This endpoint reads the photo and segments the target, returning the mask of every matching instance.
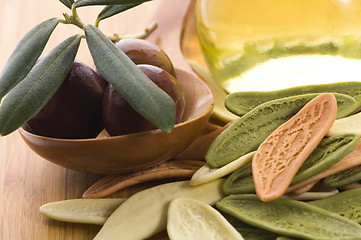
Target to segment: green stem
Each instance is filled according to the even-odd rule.
[[[75,18],[80,20],[79,16],[75,7],[74,8],[74,4],[73,4],[71,9],[72,13],[72,16]]]
[[[121,40],[122,39],[135,38],[140,39],[144,39],[148,37],[158,26],[158,22],[151,22],[149,26],[141,32],[134,34],[119,34],[107,35],[108,38],[113,42],[117,42]],[[65,24],[72,24],[82,29],[84,29],[85,24],[81,21],[77,12],[76,8],[72,7],[71,11],[72,11],[71,15],[68,14],[63,12],[64,20],[59,21],[62,23]],[[99,19],[97,18],[95,23],[95,27],[99,28]]]
[[[106,36],[111,40],[111,41],[116,42],[120,41],[122,39],[135,38],[140,39],[144,39],[148,37],[158,26],[158,23],[156,22],[152,22],[148,27],[141,32],[134,34],[115,34]]]
[[[95,27],[99,28],[100,21],[98,17],[96,18]]]
[[[82,29],[84,28],[84,23],[81,22],[79,18],[75,18],[75,17],[66,13],[63,13],[63,17],[64,15],[65,20],[61,21],[62,23],[67,24],[72,24]]]
[[[72,24],[82,29],[83,29],[85,24],[81,21],[78,14],[76,9],[73,4],[71,11],[72,11],[72,15],[66,14],[68,13],[63,13],[65,20],[62,20],[61,23],[68,24]]]

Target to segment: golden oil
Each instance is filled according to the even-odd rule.
[[[286,74],[285,82],[292,82],[292,78],[297,78],[298,71],[306,71],[307,73],[301,81],[308,81],[312,83],[325,75],[318,71],[317,76],[312,73],[320,64],[320,71],[326,71],[335,78],[336,73],[332,73],[336,65],[342,76],[343,66],[347,72],[351,66],[356,68],[354,74],[361,74],[361,26],[361,1],[357,0],[197,0],[196,13],[197,32],[199,40],[206,62],[214,77],[227,91],[241,90],[249,84],[257,90],[255,79],[244,80],[243,75],[261,65],[276,59],[281,60],[262,69],[266,74],[258,74],[263,80],[256,84],[269,85],[271,89],[282,76]],[[323,78],[323,83],[328,80]],[[272,71],[278,73],[272,75]],[[289,74],[290,70],[295,73]]]

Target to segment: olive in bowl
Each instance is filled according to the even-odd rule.
[[[136,64],[147,64],[156,66],[163,69],[175,77],[176,75],[173,65],[170,59],[166,53],[160,48],[156,45],[149,42],[145,40],[139,39],[123,39],[116,43],[116,46],[121,50]]]
[[[98,137],[86,139],[66,139],[46,137],[32,133],[25,125],[19,131],[26,144],[36,153],[42,157],[54,163],[67,168],[76,170],[101,174],[129,173],[164,162],[172,158],[185,149],[201,134],[207,125],[213,108],[213,95],[207,84],[193,74],[186,71],[176,69],[177,79],[183,90],[185,102],[185,106],[183,116],[180,123],[176,124],[172,131],[168,133],[159,129],[136,133],[116,136],[99,135]]]
[[[107,82],[97,73],[92,69],[83,63],[77,60],[73,62],[72,67],[62,84],[55,94],[39,113],[27,122],[28,128],[35,134],[49,137],[69,139],[75,139],[94,138],[103,130],[102,111],[102,101]]]
[[[103,103],[103,119],[105,128],[109,134],[109,135],[114,136],[147,131],[156,129],[156,127],[135,111],[113,86],[110,83],[104,94]],[[179,123],[183,115],[185,104],[183,89],[174,77],[166,71],[153,65],[142,64],[137,67],[142,70],[145,75],[172,98],[175,104],[176,110],[176,123]]]

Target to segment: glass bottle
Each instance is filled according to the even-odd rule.
[[[274,90],[293,86],[322,83],[345,81],[361,81],[361,0],[197,0],[196,13],[197,33],[205,60],[216,81],[228,92],[241,91],[259,91]]]

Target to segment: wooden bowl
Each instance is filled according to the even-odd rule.
[[[186,148],[196,137],[200,135],[208,122],[213,106],[213,96],[209,88],[203,81],[186,71],[177,69],[177,78],[183,89],[185,96],[185,111],[181,123],[175,125],[171,133],[166,133],[160,130],[156,130],[126,135],[110,137],[99,137],[92,139],[60,139],[41,136],[31,133],[26,128],[20,128],[19,131],[26,144],[36,153],[47,160],[66,168],[82,171],[103,174],[125,173],[138,170],[167,161]]]

